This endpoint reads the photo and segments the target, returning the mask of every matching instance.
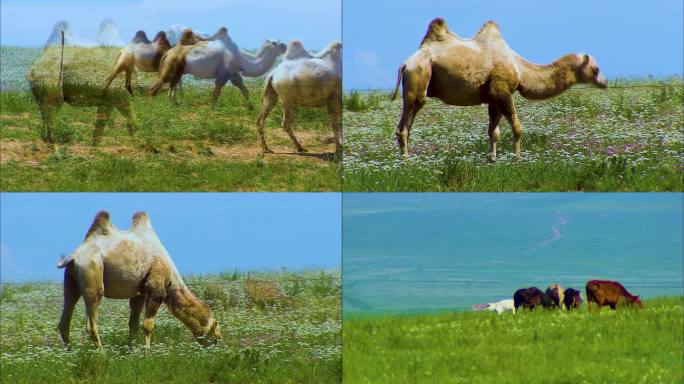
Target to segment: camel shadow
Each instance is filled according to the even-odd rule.
[[[303,152],[275,152],[271,155],[279,155],[292,156],[303,157],[316,158],[324,161],[333,162],[338,162],[340,157],[339,155],[334,152],[317,153]]]

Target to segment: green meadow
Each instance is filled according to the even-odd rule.
[[[83,301],[78,303],[71,325],[71,341],[69,349],[63,346],[57,328],[61,312],[62,289],[60,284],[6,284],[2,286],[0,320],[0,382],[7,383],[316,383],[339,383],[342,375],[341,302],[340,271],[282,271],[271,273],[246,273],[238,272],[206,276],[194,276],[184,279],[192,291],[210,306],[221,327],[224,341],[206,348],[197,343],[188,329],[163,306],[156,319],[150,354],[144,352],[142,330],[130,350],[127,344],[129,311],[127,300],[104,299],[100,307],[98,325],[104,348],[100,351],[95,349],[85,331]]]
[[[521,160],[515,161],[513,154],[513,137],[509,124],[503,120],[500,125],[501,137],[498,143],[498,162],[488,162],[489,144],[487,135],[488,117],[486,106],[464,107],[449,106],[436,99],[430,99],[415,119],[409,140],[409,158],[400,158],[394,133],[401,114],[401,91],[396,101],[391,101],[388,91],[351,92],[344,96],[344,116],[345,149],[343,164],[343,183],[345,191],[467,191],[492,192],[527,191],[683,191],[683,171],[684,116],[682,110],[684,91],[681,77],[665,79],[628,80],[620,79],[610,81],[608,90],[576,86],[555,98],[542,101],[528,101],[516,94],[515,101],[519,118],[523,126]]]
[[[128,134],[124,117],[117,110],[110,116],[99,144],[93,147],[92,140],[97,108],[64,105],[56,117],[53,132],[56,144],[48,147],[40,138],[41,115],[29,89],[26,74],[40,51],[35,49],[2,47],[2,78],[3,90],[0,94],[1,191],[340,191],[339,163],[334,155],[334,144],[326,112],[318,109],[301,109],[295,113],[293,130],[308,153],[297,155],[288,136],[280,127],[282,114],[279,106],[270,114],[265,127],[267,141],[276,154],[262,156],[256,133],[256,121],[260,111],[260,97],[264,78],[245,79],[253,109],[247,106],[237,88],[229,83],[224,87],[216,109],[209,106],[214,82],[196,80],[187,75],[177,95],[177,105],[171,104],[165,88],[153,100],[147,93],[157,74],[134,72],[132,80],[134,95],[130,98],[135,119],[136,132]],[[85,97],[97,97],[114,65],[119,50],[112,48],[94,48],[95,52],[80,48],[89,53],[66,55],[64,81],[72,88],[79,87],[98,94]],[[113,92],[122,92],[124,75],[120,74],[112,85]],[[52,60],[43,72],[52,73],[53,66]]]
[[[606,307],[599,313],[588,313],[586,303],[576,312],[541,310],[521,313],[465,312],[377,317],[353,317],[344,319],[343,379],[345,383],[672,383],[681,382],[683,377],[682,357],[683,349],[684,310],[682,297],[665,297],[645,300],[643,310],[627,308],[615,312]]]

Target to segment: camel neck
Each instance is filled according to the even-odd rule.
[[[239,57],[240,68],[243,75],[249,77],[257,77],[262,75],[268,71],[271,67],[275,61],[275,55],[271,55],[264,53],[260,52],[255,56],[249,55],[245,55],[241,53]]]
[[[202,333],[202,324],[207,322],[210,315],[208,307],[185,286],[173,287],[167,291],[165,302],[174,316],[182,322],[196,335]]]
[[[542,65],[532,63],[520,57],[515,58],[521,74],[520,83],[518,89],[521,95],[526,98],[536,100],[551,98],[565,91],[578,81],[575,72],[575,63],[576,59],[574,55],[567,55],[550,64]]]

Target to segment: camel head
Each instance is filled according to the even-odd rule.
[[[595,59],[591,56],[587,54],[580,54],[581,63],[577,69],[577,74],[578,82],[583,83],[590,84],[596,87],[604,89],[607,88],[607,81],[600,69]]]
[[[257,55],[259,57],[267,55],[272,55],[276,57],[284,53],[285,53],[287,46],[283,43],[276,39],[268,39],[263,43],[258,52]]]
[[[207,326],[203,328],[202,332],[195,336],[198,342],[204,346],[212,345],[218,343],[223,339],[218,322],[215,318],[211,317],[210,316]]]

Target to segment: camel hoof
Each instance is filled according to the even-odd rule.
[[[297,149],[297,152],[300,153],[306,153],[309,151],[305,149],[306,148],[301,147]]]
[[[274,152],[268,148],[263,148],[262,151],[262,153],[267,154],[273,154]]]
[[[496,156],[489,155],[487,158],[488,162],[491,163],[496,163],[497,159],[496,161]]]

